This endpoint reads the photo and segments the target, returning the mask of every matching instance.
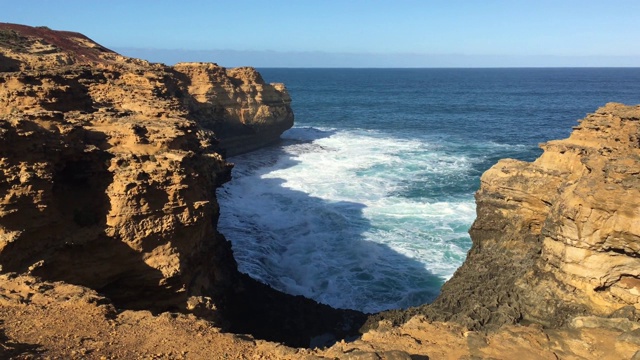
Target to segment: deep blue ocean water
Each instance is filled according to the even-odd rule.
[[[566,138],[579,119],[608,102],[640,104],[640,68],[548,69],[259,69],[266,81],[285,83],[292,97],[296,126],[283,135],[283,144],[229,159],[236,164],[232,181],[218,191],[221,213],[219,229],[231,241],[240,270],[282,291],[306,296],[335,307],[373,312],[393,308],[404,308],[433,301],[442,285],[462,263],[471,244],[467,232],[475,217],[474,193],[478,188],[480,175],[499,159],[507,157],[530,161],[542,154],[537,144],[554,139]]]

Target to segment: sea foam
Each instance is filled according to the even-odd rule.
[[[478,174],[473,166],[483,158],[471,155],[481,149],[447,139],[426,137],[409,139],[389,137],[375,131],[295,128],[284,134],[284,144],[230,159],[236,164],[232,181],[219,190],[221,213],[219,228],[231,242],[241,271],[280,290],[293,294],[306,296],[335,307],[356,309],[368,312],[412,306],[432,301],[442,285],[463,262],[471,243],[467,231],[475,216],[473,196]],[[478,146],[490,149],[494,144],[483,143]]]

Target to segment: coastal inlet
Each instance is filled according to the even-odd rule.
[[[472,243],[467,232],[475,218],[474,192],[479,188],[479,176],[502,157],[531,161],[541,154],[538,143],[554,138],[565,138],[578,119],[604,101],[601,97],[630,102],[636,88],[628,79],[640,77],[638,70],[534,69],[350,69],[262,69],[266,80],[284,82],[292,96],[297,126],[283,134],[283,142],[279,145],[229,159],[234,163],[233,180],[217,191],[222,212],[218,229],[231,241],[240,270],[263,282],[288,293],[306,296],[331,306],[371,312],[415,306],[433,301],[443,285],[463,262]],[[593,79],[593,84],[585,86],[586,78]]]

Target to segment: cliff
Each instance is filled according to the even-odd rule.
[[[188,106],[191,114],[203,127],[213,130],[221,142],[220,146],[226,149],[228,156],[250,151],[278,141],[282,133],[293,125],[293,113],[289,105],[291,100],[283,84],[266,84],[259,73],[251,68],[224,69],[214,64],[198,63],[179,63],[172,68],[186,76],[185,81],[190,99]]]
[[[283,84],[267,85],[253,68],[226,69],[213,64],[180,64],[174,67],[123,57],[76,33],[0,23],[0,98],[0,271],[27,274],[41,278],[84,286],[105,295],[119,309],[195,312],[230,330],[255,333],[267,338],[307,345],[310,337],[341,327],[347,330],[344,317],[363,317],[359,313],[338,311],[306,299],[280,294],[238,272],[229,242],[216,229],[218,209],[214,190],[230,178],[231,165],[225,161],[224,154],[243,152],[274,142],[294,122],[289,97]],[[264,326],[273,320],[291,323],[276,330]],[[288,307],[297,307],[301,312],[292,314]]]
[[[23,72],[37,78],[40,72],[49,72],[53,69],[87,67],[97,71],[104,79],[94,78],[96,73],[87,76],[71,78],[62,83],[32,84],[30,90],[44,90],[37,94],[29,94],[30,98],[50,99],[53,103],[45,106],[47,110],[69,111],[74,110],[91,112],[100,109],[118,111],[131,115],[151,117],[183,117],[197,122],[200,127],[213,131],[220,144],[219,149],[224,149],[229,156],[253,150],[277,141],[282,133],[293,125],[294,117],[290,106],[291,100],[283,84],[267,84],[256,70],[248,67],[232,69],[227,69],[212,63],[183,63],[170,67],[120,55],[94,42],[82,34],[65,31],[54,31],[44,27],[32,27],[14,24],[0,23],[0,72]],[[19,92],[4,100],[12,105],[5,110],[9,112],[26,110],[20,103],[12,103],[25,94]],[[86,90],[75,85],[74,81],[86,81]],[[86,102],[77,106],[61,104],[80,100]],[[14,82],[12,87],[20,88],[21,84]]]
[[[544,153],[532,163],[506,159],[500,161],[482,175],[480,189],[476,192],[477,217],[470,230],[473,244],[464,263],[443,287],[440,295],[433,303],[404,311],[391,311],[373,316],[363,328],[374,329],[388,321],[403,330],[416,317],[459,324],[465,329],[502,334],[513,324],[545,326],[535,343],[546,343],[549,357],[603,358],[595,353],[608,354],[601,349],[604,344],[620,344],[620,339],[631,339],[627,355],[609,353],[610,358],[630,358],[640,346],[640,297],[640,107],[610,103],[580,121],[568,139],[551,141],[541,145]],[[569,337],[593,352],[580,355],[569,345],[557,346]],[[586,329],[599,329],[595,334],[580,333]],[[530,344],[519,347],[531,349]]]
[[[111,52],[79,34],[5,24],[0,29],[12,46],[2,52],[21,71],[0,73],[0,109],[2,136],[0,144],[1,168],[4,175],[0,187],[3,195],[0,210],[0,261],[3,271],[24,272],[92,287],[131,307],[146,307],[150,304],[158,308],[185,301],[188,294],[201,295],[201,288],[224,282],[235,267],[229,245],[215,231],[215,220],[218,213],[214,188],[228,179],[231,167],[222,157],[214,133],[197,122],[190,113],[189,107],[199,103],[188,95],[186,76],[169,67],[126,58]],[[154,297],[139,296],[154,291]]]
[[[473,327],[517,322],[523,320],[554,326],[566,324],[572,317],[585,314],[607,316],[624,307],[631,314],[640,309],[640,107],[610,103],[583,119],[568,139],[551,141],[541,146],[545,153],[532,163],[502,159],[482,176],[480,190],[476,193],[477,217],[470,231],[474,243],[466,262],[445,286],[441,295],[431,307],[438,312]],[[637,321],[638,315],[631,315]]]
[[[638,267],[621,265],[635,262],[634,252],[607,249],[601,245],[580,251],[589,255],[581,262],[565,255],[572,251],[556,250],[555,241],[565,245],[569,234],[579,233],[563,231],[576,222],[576,215],[566,216],[574,201],[580,201],[575,210],[580,210],[592,199],[593,212],[607,210],[607,216],[583,218],[576,227],[581,235],[573,236],[574,244],[617,243],[619,248],[630,249],[637,245],[637,190],[639,107],[610,104],[587,117],[568,139],[544,144],[544,155],[532,163],[504,159],[484,174],[478,194],[478,217],[472,228],[473,247],[466,262],[444,287],[441,295],[433,304],[404,311],[394,311],[372,316],[361,338],[349,342],[341,341],[326,349],[297,349],[247,336],[222,332],[216,323],[207,321],[206,306],[221,304],[206,298],[190,299],[201,308],[193,314],[166,312],[155,315],[149,312],[118,309],[119,303],[86,287],[10,273],[0,277],[0,357],[28,356],[32,354],[70,358],[167,358],[362,359],[635,359],[640,357],[640,325],[637,314],[637,302],[623,291],[636,295],[628,280]],[[297,304],[284,294],[247,290],[233,299],[239,303],[234,309],[261,326],[259,337],[288,325],[299,330],[295,323],[305,319],[293,314],[287,318],[271,307],[279,303],[286,304],[288,313],[316,313],[316,317],[307,317],[307,326],[312,326],[329,314],[299,299]],[[594,279],[614,278],[623,283],[605,288]],[[235,286],[250,287],[259,285],[234,277]],[[252,301],[255,296],[263,305],[260,309]],[[600,230],[600,242],[594,235],[594,227]],[[582,267],[581,271],[570,270],[577,264]],[[261,312],[274,312],[265,319]],[[600,259],[606,259],[599,264],[589,259]]]

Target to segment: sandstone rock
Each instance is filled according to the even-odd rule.
[[[166,313],[156,316],[148,311],[117,311],[108,299],[87,288],[60,282],[44,282],[32,276],[9,274],[1,274],[0,282],[0,359],[25,359],[44,358],[67,359],[135,359],[153,358],[160,359],[236,359],[244,357],[270,359],[289,359],[296,355],[279,357],[274,354],[281,345],[263,342],[259,348],[252,339],[224,333],[207,321],[188,315],[176,313]]]
[[[573,328],[603,328],[616,329],[622,331],[629,332],[640,328],[640,323],[638,322],[622,318],[606,318],[594,316],[581,316],[574,318],[570,321],[569,326]]]
[[[434,304],[434,308],[450,312],[452,318],[466,318],[468,324],[516,322],[523,318],[551,325],[561,325],[570,315],[589,314],[604,316],[621,307],[630,306],[640,308],[640,108],[612,103],[587,116],[568,138],[543,144],[544,154],[532,163],[504,159],[482,175],[481,188],[476,195],[478,216],[470,231],[474,244],[465,263],[443,290],[442,295]],[[473,317],[483,309],[488,310],[486,316]],[[503,317],[505,310],[513,315]]]
[[[464,331],[459,325],[428,321],[421,317],[416,317],[400,327],[385,325],[351,342],[342,341],[327,349],[296,349],[278,344],[255,339],[250,336],[225,333],[211,323],[190,314],[166,313],[155,315],[148,311],[117,311],[109,299],[88,288],[60,282],[46,282],[29,275],[2,274],[0,280],[0,358],[74,358],[92,358],[127,359],[132,358],[183,359],[327,359],[367,358],[380,359],[578,359],[629,359],[638,349],[634,331],[625,333],[598,328],[564,329],[546,330],[538,326],[506,326],[493,333]]]
[[[622,307],[613,312],[609,315],[609,318],[625,318],[632,321],[636,321],[636,322],[640,321],[640,311],[637,310],[634,306],[628,305],[623,307]]]
[[[210,63],[179,63],[172,68],[184,75],[190,97],[187,105],[193,115],[201,125],[214,131],[222,141],[221,146],[226,149],[229,156],[253,150],[279,140],[280,134],[292,126],[294,117],[290,105],[291,100],[283,84],[266,84],[258,72],[252,68],[226,69]]]
[[[12,102],[11,106],[1,109],[8,113],[27,110],[38,102],[49,110],[66,111],[77,108],[67,104],[82,101],[90,101],[80,108],[84,111],[115,111],[121,116],[136,114],[152,118],[174,116],[195,120],[199,126],[214,132],[228,156],[250,151],[277,141],[282,133],[293,125],[294,116],[290,106],[291,100],[285,86],[279,83],[267,84],[255,69],[248,67],[229,69],[210,63],[183,63],[170,67],[120,55],[96,43],[82,34],[14,24],[0,23],[0,72],[32,71],[25,81],[11,80],[8,84],[7,102]],[[86,94],[83,89],[66,82],[79,80],[68,77],[60,84],[60,71],[51,74],[43,80],[40,72],[71,67],[100,69],[81,81],[91,83],[91,94]]]
[[[568,139],[552,141],[541,145],[544,152],[533,164],[510,159],[501,160],[481,177],[481,187],[476,194],[477,218],[470,231],[473,245],[464,264],[442,288],[442,293],[433,304],[403,311],[390,312],[376,317],[367,325],[375,328],[375,320],[385,318],[401,324],[416,314],[424,314],[432,319],[456,321],[472,329],[487,328],[524,321],[531,321],[550,326],[560,326],[576,316],[591,315],[605,317],[615,311],[627,307],[640,310],[640,106],[628,106],[611,103],[590,114],[576,127]]]
[[[636,345],[640,348],[640,329],[636,329],[634,330],[628,331],[620,335],[617,339],[620,341],[628,342]]]
[[[224,328],[243,333],[252,332],[266,339],[287,341],[300,346],[307,345],[311,337],[332,331],[341,337],[360,325],[363,313],[335,310],[307,299],[282,294],[239,273],[228,241],[216,229],[219,208],[215,196],[215,189],[230,178],[231,165],[225,161],[223,154],[247,151],[275,141],[294,122],[289,97],[283,84],[267,85],[253,68],[226,69],[213,64],[180,64],[174,68],[118,55],[80,34],[26,26],[0,23],[0,224],[0,272],[26,273],[53,281],[62,281],[91,288],[109,298],[117,308],[193,312],[215,321]],[[266,325],[278,321],[288,324],[274,331]]]
[[[230,167],[211,145],[215,140],[212,134],[176,111],[172,115],[158,118],[155,114],[159,108],[170,108],[176,101],[155,96],[152,84],[132,75],[137,81],[124,82],[128,69],[114,67],[107,69],[69,68],[38,73],[27,72],[0,74],[0,97],[1,107],[0,168],[4,176],[0,180],[0,262],[4,271],[29,272],[52,279],[85,285],[101,291],[129,307],[164,307],[185,300],[188,292],[200,293],[202,284],[222,283],[235,266],[227,243],[216,234],[213,220],[217,215],[214,193],[215,186],[229,177]],[[208,258],[219,259],[220,268],[201,268]],[[107,101],[113,110],[99,111]],[[165,70],[157,66],[154,70],[163,75]]]
[[[80,34],[12,24],[0,24],[3,71],[22,71],[0,73],[0,210],[0,263],[4,271],[30,272],[47,278],[85,285],[109,295],[113,300],[130,308],[166,308],[185,301],[189,295],[201,295],[219,285],[229,286],[236,267],[228,242],[216,232],[217,205],[214,188],[228,179],[231,166],[222,158],[218,138],[243,136],[247,144],[231,152],[243,151],[271,142],[292,125],[293,115],[289,106],[290,99],[283,86],[265,84],[255,70],[248,68],[228,70],[213,64],[183,64],[176,69],[118,55]]]

